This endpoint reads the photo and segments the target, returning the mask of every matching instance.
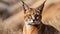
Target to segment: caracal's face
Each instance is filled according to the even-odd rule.
[[[39,22],[40,16],[39,15],[39,11],[35,9],[30,9],[26,11],[24,18],[25,23],[31,25],[35,25],[41,23]]]

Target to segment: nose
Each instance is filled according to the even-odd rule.
[[[36,19],[33,19],[33,23],[35,20]]]

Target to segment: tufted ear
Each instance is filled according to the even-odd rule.
[[[26,12],[29,8],[28,5],[25,4],[23,7],[24,11],[25,14]]]
[[[20,0],[23,4],[24,13],[26,13],[26,12],[30,7],[22,0]]]
[[[37,8],[40,13],[41,14],[43,10],[45,2],[44,0],[44,3],[40,6]]]

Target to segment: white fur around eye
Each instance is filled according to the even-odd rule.
[[[36,14],[39,15],[39,13]]]
[[[38,16],[37,19],[39,18]]]

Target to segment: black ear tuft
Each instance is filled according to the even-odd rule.
[[[26,12],[29,8],[29,7],[24,1],[20,0],[23,4],[24,13],[26,13]]]
[[[45,1],[44,2],[41,6],[40,5],[37,9],[41,12],[39,13],[42,13],[44,7]]]

